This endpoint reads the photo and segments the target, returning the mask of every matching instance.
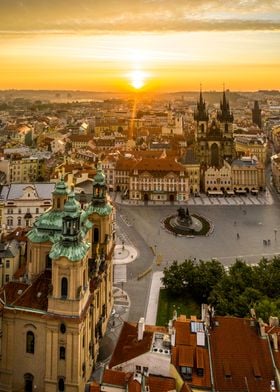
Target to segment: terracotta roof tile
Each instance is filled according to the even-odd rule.
[[[143,171],[151,171],[176,172],[185,171],[185,169],[183,165],[178,163],[172,158],[152,159],[154,158],[145,158],[140,161],[134,166],[134,170]]]
[[[214,359],[213,366],[215,385],[216,389],[220,391],[239,392],[244,391],[265,392],[270,390],[270,381],[274,379],[273,367],[267,339],[262,339],[258,334],[255,323],[251,323],[251,320],[232,317],[216,317],[215,319],[219,323],[211,331],[210,337],[212,354]]]
[[[132,373],[126,373],[121,371],[117,371],[110,369],[105,369],[103,375],[102,383],[110,384],[112,385],[125,386],[128,380]]]
[[[47,311],[48,301],[48,297],[50,286],[51,280],[51,276],[49,271],[45,271],[41,274],[30,284],[18,282],[10,282],[3,287],[3,289],[5,292],[6,299],[6,303],[11,305],[33,309],[37,309]],[[0,295],[3,299],[4,294]]]
[[[92,392],[100,392],[101,389],[99,384],[95,381],[93,381],[90,386],[90,387],[89,391]]]
[[[171,359],[172,364],[180,371],[181,366],[192,368],[192,379],[189,381],[184,381],[192,386],[199,388],[199,387],[207,389],[211,387],[209,355],[208,350],[206,346],[197,346],[197,335],[195,332],[191,332],[191,320],[186,318],[183,314],[174,322],[174,327],[176,331],[175,340],[175,347],[172,348]],[[197,369],[203,369],[203,375],[199,376],[197,373]],[[185,390],[191,390],[190,388]]]
[[[165,377],[153,375],[150,375],[147,380],[146,385],[148,385],[150,389],[151,392],[167,392],[172,390],[176,390],[176,383],[174,378]]]
[[[151,347],[153,336],[153,332],[148,332],[145,327],[144,335],[142,340],[138,341],[137,325],[125,322],[124,322],[118,341],[109,364],[109,368],[111,368],[129,360],[136,357],[149,351]]]
[[[132,378],[130,378],[128,382],[128,389],[127,387],[128,391],[129,392],[141,392],[141,384],[136,380]]]

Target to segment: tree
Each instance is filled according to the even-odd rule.
[[[177,261],[173,261],[172,265],[168,268],[163,269],[164,275],[162,279],[163,285],[164,283],[165,288],[169,290],[171,294],[181,295],[185,292],[190,290],[192,286],[193,282],[194,268],[194,264],[192,260],[185,260],[185,262],[179,265]]]
[[[196,265],[195,269],[193,285],[193,293],[196,300],[200,303],[207,302],[210,294],[213,289],[216,285],[222,278],[224,276],[225,272],[223,265],[217,260],[205,261],[200,260],[198,265]]]
[[[263,319],[263,321],[268,322],[270,316],[275,316],[279,318],[280,318],[280,301],[279,299],[275,300],[272,300],[266,297],[262,299],[256,304],[255,309],[257,317],[259,318],[259,317]]]

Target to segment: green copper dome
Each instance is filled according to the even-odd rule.
[[[84,241],[79,241],[81,242],[71,244],[70,246],[66,246],[60,241],[53,245],[49,255],[51,259],[59,259],[60,257],[64,257],[74,262],[79,261],[84,258],[87,252],[90,247],[90,244]]]
[[[75,199],[75,194],[72,190],[68,196],[68,199],[65,204],[64,207],[63,216],[67,216],[65,215],[72,217],[72,218],[80,216],[81,212],[81,207],[79,202]]]
[[[106,178],[104,173],[102,169],[102,165],[101,162],[98,162],[97,165],[97,172],[95,176],[94,177],[93,186],[98,185],[105,186],[106,184]]]
[[[95,213],[99,215],[100,216],[105,216],[110,215],[113,209],[112,205],[107,202],[103,204],[92,205],[94,204],[89,205],[89,206],[87,210],[87,214],[88,216]]]
[[[60,181],[57,182],[55,186],[55,188],[53,192],[53,195],[58,195],[62,196],[64,195],[68,195],[69,191],[67,186],[65,182],[63,177],[61,177]]]

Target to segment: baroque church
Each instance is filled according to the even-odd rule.
[[[39,217],[28,234],[26,269],[19,281],[11,281],[4,286],[0,293],[0,391],[43,391],[47,392],[64,391],[73,392],[84,391],[85,385],[91,374],[99,351],[99,342],[105,332],[113,304],[112,285],[113,275],[112,260],[115,238],[113,217],[114,211],[108,200],[105,176],[99,162],[93,184],[93,194],[87,208],[83,209],[75,197],[73,189],[69,191],[62,177],[56,184],[53,194],[52,207]]]

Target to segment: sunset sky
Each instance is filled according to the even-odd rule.
[[[236,90],[280,89],[280,0],[136,0],[0,0],[0,89],[72,89],[102,91],[129,91],[140,88],[147,91],[171,91],[198,90],[201,82],[205,90],[220,90],[224,82],[227,89]]]

